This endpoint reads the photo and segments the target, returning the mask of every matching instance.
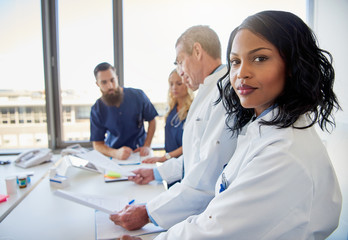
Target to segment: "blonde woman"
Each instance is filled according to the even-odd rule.
[[[148,158],[142,162],[147,163],[163,162],[171,158],[176,158],[182,155],[182,138],[184,125],[188,111],[193,100],[193,93],[191,89],[186,86],[177,72],[175,68],[169,75],[168,83],[169,81],[168,100],[169,110],[165,116],[166,121],[165,130],[165,148],[166,154],[161,157],[156,157]]]

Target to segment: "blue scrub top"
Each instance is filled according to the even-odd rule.
[[[184,124],[186,119],[180,122],[180,120],[177,116],[177,106],[175,106],[171,111],[168,116],[166,121],[165,130],[165,150],[166,152],[170,152],[182,146],[182,140]]]
[[[98,99],[91,109],[90,122],[90,126],[91,132],[90,141],[105,141],[106,145],[113,148],[119,148],[125,146],[135,149],[139,146],[143,146],[146,138],[146,133],[144,127],[144,121],[152,121],[158,114],[153,105],[143,91],[139,89],[129,88],[123,88],[124,93],[124,97],[123,101],[119,107],[112,106],[108,106],[100,99]]]

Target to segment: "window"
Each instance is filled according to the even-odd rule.
[[[80,120],[82,121],[90,118],[90,107],[84,106],[76,106],[75,117],[77,121]]]
[[[29,0],[25,1],[13,0],[11,1],[0,1],[0,22],[5,24],[0,24],[0,31],[2,36],[0,39],[0,69],[1,75],[0,98],[1,119],[0,124],[0,149],[47,147],[47,129],[46,123],[41,122],[40,119],[46,118],[43,63],[41,19],[41,0]],[[31,109],[40,108],[39,114],[31,117]],[[33,141],[38,133],[45,141]],[[38,124],[32,125],[35,123],[42,123]]]
[[[89,127],[89,120],[90,108],[100,96],[99,90],[95,83],[93,72],[94,67],[101,62],[108,62],[113,64],[113,30],[112,1],[108,0],[76,0],[72,1],[68,0],[58,0],[59,28],[59,58],[62,107],[62,141],[89,141],[90,128]]]

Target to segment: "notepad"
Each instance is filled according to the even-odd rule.
[[[117,212],[123,209],[128,203],[129,199],[126,197],[118,196],[120,197],[114,197],[102,196],[94,195],[79,193],[71,192],[63,190],[57,190],[54,192],[54,196],[55,195],[88,207],[110,214]]]
[[[142,235],[156,233],[165,231],[163,228],[156,226],[152,223],[149,223],[142,228],[138,230],[133,231],[129,231],[120,226],[116,225],[109,219],[109,215],[103,212],[98,211],[97,210],[95,214],[96,232],[96,236],[97,240],[102,240],[119,238],[123,235],[140,236]]]
[[[104,177],[104,181],[107,183],[114,182],[123,181],[127,181],[128,179],[128,177],[123,176],[120,174],[113,171],[105,171]]]

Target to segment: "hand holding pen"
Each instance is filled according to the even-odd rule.
[[[141,228],[148,223],[149,223],[149,219],[145,205],[137,205],[131,204],[133,205],[128,205],[122,210],[115,214],[111,214],[110,216],[110,220],[114,222],[117,225],[121,226],[126,229],[129,230],[136,230]]]

